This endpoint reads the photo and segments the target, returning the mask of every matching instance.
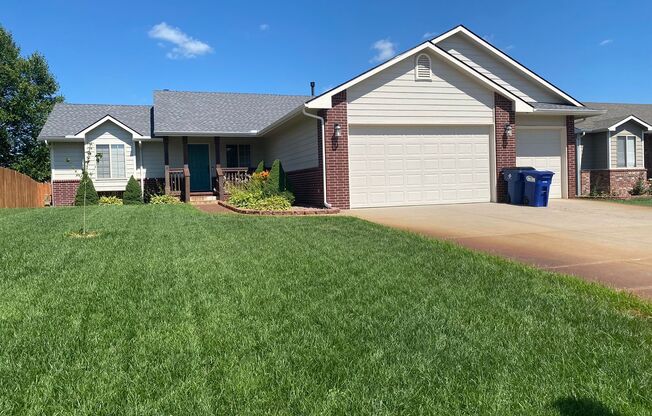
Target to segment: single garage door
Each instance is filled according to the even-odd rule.
[[[531,166],[540,170],[548,170],[555,173],[552,183],[550,194],[551,198],[562,198],[562,156],[561,129],[530,129],[517,127],[517,141],[516,139],[517,163],[518,166]]]
[[[490,154],[488,126],[442,127],[424,127],[396,126],[390,127],[350,126],[349,137],[350,202],[352,208],[453,203],[490,202]]]

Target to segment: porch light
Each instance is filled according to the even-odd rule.
[[[506,123],[504,127],[504,131],[507,137],[511,137],[513,129],[511,124],[510,123]]]
[[[334,134],[336,138],[342,137],[341,136],[341,128],[340,124],[336,123],[335,122],[334,129]]]

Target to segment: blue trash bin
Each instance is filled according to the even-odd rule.
[[[532,170],[524,173],[524,193],[523,200],[525,205],[536,207],[544,207],[548,206],[549,195],[552,179],[555,172],[547,171]]]
[[[534,167],[513,167],[511,168],[506,168],[501,171],[504,179],[507,183],[508,195],[508,203],[516,205],[523,205],[524,180],[523,173],[529,171],[533,171]]]

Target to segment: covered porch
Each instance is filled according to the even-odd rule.
[[[179,137],[163,137],[165,193],[171,195],[179,197],[183,202],[189,202],[195,199],[214,199],[225,200],[227,196],[226,191],[226,186],[229,182],[234,183],[247,181],[251,173],[264,156],[263,144],[260,138],[222,137],[202,137],[183,136]]]

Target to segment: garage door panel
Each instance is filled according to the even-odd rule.
[[[531,166],[540,170],[548,170],[555,173],[552,182],[550,193],[551,198],[562,198],[562,162],[561,129],[522,129],[517,133],[516,145],[517,156],[516,161],[518,166]]]
[[[490,200],[489,128],[480,126],[456,127],[373,127],[351,126],[349,132],[350,160],[351,207],[408,205],[465,202],[484,202]],[[369,152],[361,151],[365,148],[372,148]],[[381,169],[381,159],[384,165]]]

